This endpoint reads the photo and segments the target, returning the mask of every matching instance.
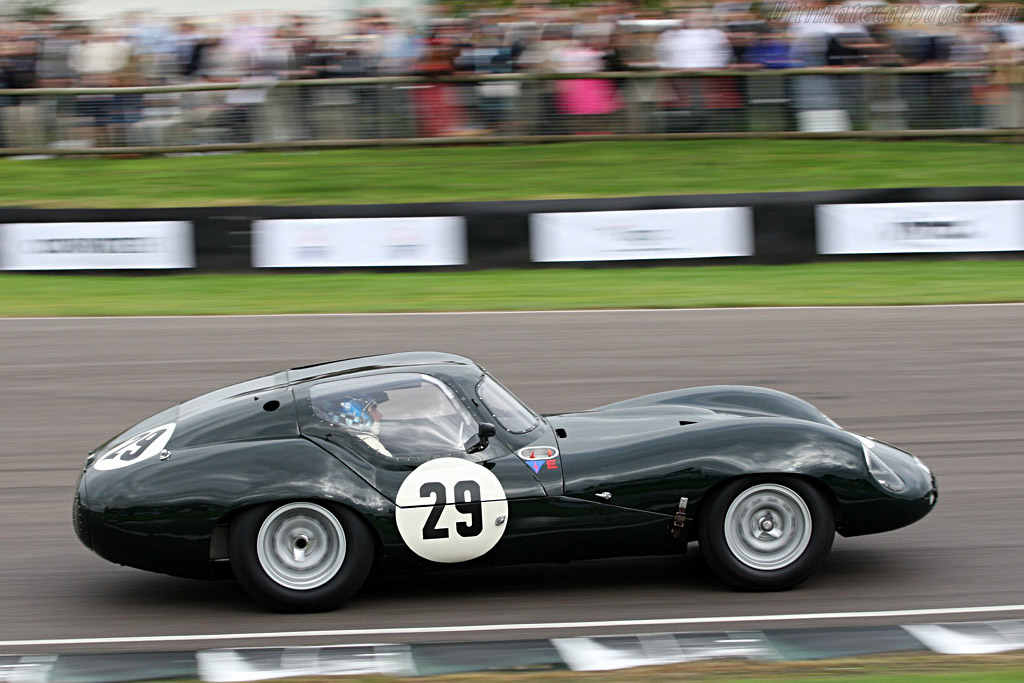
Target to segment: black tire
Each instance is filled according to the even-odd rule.
[[[829,554],[835,535],[835,520],[831,504],[813,484],[796,477],[746,477],[729,483],[714,495],[700,515],[699,526],[700,547],[708,563],[719,576],[734,587],[746,590],[763,591],[785,590],[796,586],[812,575]],[[804,518],[809,522],[809,534],[804,524]],[[731,530],[727,532],[727,516]]]
[[[333,610],[350,598],[363,585],[372,565],[375,547],[373,533],[363,519],[346,508],[305,501],[297,501],[260,506],[242,512],[230,524],[228,540],[229,555],[234,575],[244,590],[252,597],[274,610],[284,612],[316,612]],[[300,546],[328,558],[318,563],[312,562],[314,572],[297,564],[298,570],[284,565],[290,560],[275,550]],[[303,580],[309,582],[307,588],[286,585],[290,581],[297,586]],[[260,541],[270,541],[271,547],[264,544],[261,558]],[[266,531],[261,539],[261,531],[266,523]],[[280,540],[282,544],[273,544],[274,539]],[[343,533],[339,538],[336,534],[338,529]],[[293,571],[293,576],[281,572]]]

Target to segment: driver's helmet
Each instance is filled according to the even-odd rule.
[[[340,400],[327,401],[322,407],[323,416],[332,423],[358,431],[370,432],[376,434],[379,430],[378,421],[381,415],[377,407],[377,401],[373,399],[351,397]]]

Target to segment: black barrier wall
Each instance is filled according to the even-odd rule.
[[[58,209],[0,208],[0,230],[16,224],[23,239],[65,223],[85,224],[100,236],[82,240],[48,239],[45,244],[79,254],[114,250],[101,234],[105,224],[187,222],[191,225],[195,269],[211,273],[253,269],[254,227],[266,220],[438,218],[459,226],[462,252],[433,266],[448,269],[519,268],[544,265],[674,265],[696,263],[791,263],[866,254],[958,255],[981,254],[1017,256],[1024,251],[1024,186],[986,187],[871,189],[813,192],[691,195],[528,201],[320,206],[266,206],[136,209]],[[597,247],[577,258],[539,263],[531,246],[531,220],[539,214],[579,214],[569,217],[576,230],[597,222],[594,239],[620,238],[625,247],[607,259]],[[729,215],[749,230],[749,243],[734,239],[738,246],[727,252],[657,246],[666,230],[646,225],[645,219],[656,214],[612,214],[604,212],[652,212],[675,209],[742,209],[742,213],[670,213],[669,222],[694,234],[711,232]],[[396,255],[392,262],[368,260],[345,267],[396,268],[400,266],[427,267],[415,261],[402,263],[402,251],[411,252],[415,238],[399,226],[382,247]],[[822,215],[839,224],[846,236],[863,237],[867,245],[863,253],[844,245],[824,254]],[[318,240],[329,240],[338,223],[313,223],[313,236],[300,239],[295,248],[312,254],[312,268],[334,270],[317,260]],[[349,232],[335,250],[354,252],[379,238],[376,222],[366,222]],[[0,255],[0,269],[57,270],[66,266],[13,265],[12,253],[40,248],[8,245],[6,262]],[[129,265],[95,265],[83,256],[81,264],[67,267],[78,270],[135,269]],[[861,205],[861,211],[847,207],[838,219],[820,209],[836,205]],[[58,254],[65,262],[74,263],[74,254]],[[70,235],[84,226],[67,226]]]

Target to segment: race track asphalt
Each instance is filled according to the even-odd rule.
[[[530,623],[892,610],[1022,604],[1024,595],[1024,305],[969,307],[721,310],[377,316],[0,320],[0,641]],[[772,594],[732,593],[712,575],[693,546],[687,556],[468,570],[373,580],[346,608],[321,615],[281,615],[263,612],[232,582],[203,582],[171,578],[107,564],[78,543],[70,525],[72,488],[86,452],[127,426],[171,404],[226,384],[289,367],[343,357],[410,349],[447,350],[475,357],[538,412],[567,411],[676,387],[725,383],[765,385],[807,398],[847,428],[901,445],[924,459],[940,480],[940,504],[926,520],[896,533],[837,540],[828,562],[813,579],[794,591]],[[26,645],[0,645],[0,653],[93,651],[254,645],[541,637],[582,633],[688,630],[662,626],[555,630],[539,626],[524,631],[277,639],[270,642],[230,638],[190,644],[181,642]],[[830,618],[797,625],[896,623],[944,620],[936,617]],[[1020,618],[1024,612],[1008,611],[974,618]],[[795,624],[751,621],[743,629]],[[731,628],[724,622],[704,629]]]

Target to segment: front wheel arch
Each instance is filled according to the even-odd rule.
[[[781,473],[765,472],[754,474],[740,474],[726,478],[716,483],[701,495],[700,499],[690,515],[693,522],[688,539],[690,541],[699,541],[699,535],[700,517],[708,502],[712,500],[724,487],[738,480],[762,477],[781,477],[799,479],[816,488],[819,493],[829,502],[835,522],[837,533],[842,527],[842,517],[838,499],[831,487],[820,479],[810,475],[795,473]]]
[[[712,569],[726,582],[737,588],[757,591],[789,589],[808,579],[827,557],[836,534],[835,500],[823,483],[810,477],[785,474],[764,474],[733,477],[708,492],[703,498],[696,526],[701,550]],[[755,522],[762,514],[762,509],[774,506],[779,520],[768,514],[769,523],[777,524],[777,536],[765,535]],[[780,519],[787,519],[787,509],[792,513],[784,524]]]

